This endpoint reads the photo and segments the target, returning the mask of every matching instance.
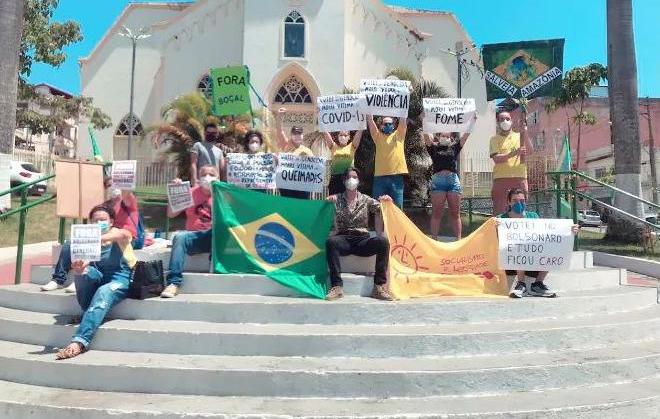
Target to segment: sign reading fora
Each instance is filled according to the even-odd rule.
[[[235,115],[241,115],[251,112],[251,107],[249,87],[250,85],[248,68],[245,66],[237,66],[235,67],[229,67],[212,69],[210,75],[212,82],[213,104],[213,113],[218,116]]]
[[[542,96],[552,96],[561,86],[563,70],[563,59],[564,39],[517,42],[484,45],[482,51],[485,73],[487,96],[487,101],[508,97],[529,99]]]

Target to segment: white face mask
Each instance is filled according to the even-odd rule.
[[[438,138],[438,144],[442,146],[447,146],[451,145],[451,138],[443,136],[442,136]]]
[[[121,189],[117,188],[111,188],[110,191],[110,196],[113,200],[114,199],[121,197],[122,192]]]
[[[357,189],[359,185],[359,180],[355,178],[348,178],[344,183],[347,190],[353,191]]]
[[[259,143],[255,142],[251,142],[248,146],[249,151],[255,153],[260,150],[261,146]]]
[[[504,131],[508,131],[511,129],[512,125],[512,121],[508,120],[503,120],[505,121],[501,121],[499,125],[503,132]]]
[[[213,181],[217,180],[217,177],[210,175],[206,175],[199,180],[200,186],[204,188],[205,189],[210,189],[211,185]]]
[[[343,146],[347,145],[350,137],[341,135],[339,136],[338,137],[338,143]]]

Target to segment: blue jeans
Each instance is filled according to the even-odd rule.
[[[209,252],[211,251],[212,237],[212,229],[204,231],[189,231],[178,233],[173,239],[169,265],[168,285],[173,285],[180,286],[183,280],[182,276],[185,263],[185,259],[187,255],[191,255]]]
[[[96,332],[106,316],[115,305],[127,297],[131,275],[131,269],[122,269],[104,274],[94,268],[90,268],[96,270],[95,274],[76,275],[75,280],[77,300],[83,311],[81,322],[72,340],[81,344],[87,349]]]
[[[70,244],[67,240],[62,246],[60,254],[52,275],[52,280],[56,281],[59,285],[63,285],[67,279],[67,275],[71,268]]]
[[[373,197],[377,200],[380,196],[389,195],[399,208],[403,208],[404,184],[403,175],[388,175],[386,176],[375,176],[373,182]]]

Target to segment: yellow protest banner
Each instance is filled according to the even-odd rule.
[[[390,292],[399,299],[432,296],[507,296],[508,290],[506,274],[498,268],[498,244],[495,220],[491,219],[467,237],[455,242],[445,243],[438,242],[428,237],[416,227],[399,208],[390,202],[385,202],[382,206],[386,234],[390,242],[389,277]]]

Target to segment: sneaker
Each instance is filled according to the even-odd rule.
[[[343,297],[344,296],[343,292],[343,288],[340,286],[333,286],[329,291],[326,296],[326,300],[330,301],[339,299]]]
[[[41,286],[41,291],[45,291],[45,292],[57,290],[57,289],[62,288],[62,285],[58,284],[56,281],[52,280],[46,284]]]
[[[179,287],[176,285],[171,284],[173,285],[168,285],[162,292],[160,295],[161,298],[172,298],[179,294]]]
[[[524,281],[517,281],[517,282],[514,289],[512,290],[510,294],[509,293],[510,298],[521,298],[526,294],[527,290],[527,289],[526,285]]]
[[[375,299],[389,301],[393,301],[394,299],[392,295],[390,294],[385,285],[374,285],[373,291],[371,297]]]
[[[530,287],[530,295],[539,297],[554,298],[558,295],[555,292],[550,290],[542,281],[537,281],[532,283]]]
[[[76,293],[76,289],[75,284],[74,282],[70,282],[72,283],[64,289],[64,292],[67,293],[71,293],[75,294]]]

